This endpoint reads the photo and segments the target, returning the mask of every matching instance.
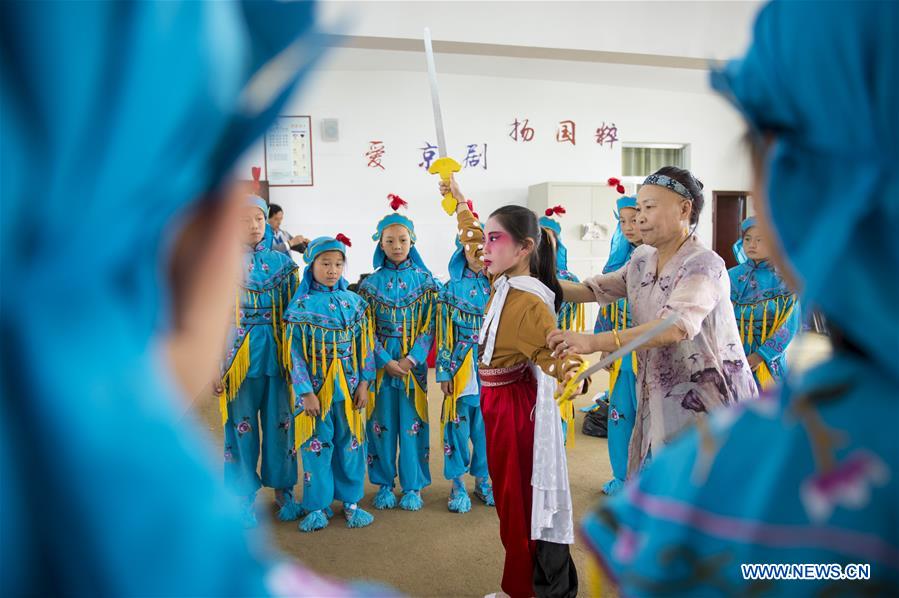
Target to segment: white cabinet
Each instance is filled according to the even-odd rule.
[[[562,240],[568,251],[568,268],[581,279],[601,273],[609,255],[611,236],[617,224],[614,214],[616,201],[621,196],[616,190],[604,183],[581,183],[547,182],[529,187],[528,200],[528,207],[540,216],[544,215],[546,209],[561,204],[568,213],[558,218],[562,232]],[[596,224],[607,233],[602,240],[592,241],[582,240],[584,226],[592,223]],[[587,305],[587,316],[588,328],[595,320],[597,309],[596,304]]]

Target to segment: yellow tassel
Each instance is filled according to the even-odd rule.
[[[240,328],[240,292],[239,288],[236,295],[235,304],[235,328]]]
[[[767,324],[767,318],[768,308],[770,304],[770,301],[767,301],[763,307],[763,324],[761,340],[762,344],[767,338],[768,329]]]
[[[241,345],[237,351],[232,362],[222,378],[222,385],[225,389],[220,399],[220,407],[223,427],[227,422],[228,418],[227,409],[227,403],[231,401],[236,397],[240,387],[243,383],[250,368],[250,334],[248,333],[244,338]]]
[[[317,372],[316,356],[317,358],[316,347],[316,341],[315,328],[310,329],[311,339],[311,359],[310,361],[307,355],[307,359],[310,363],[311,367],[311,374],[314,378]],[[304,351],[305,349],[305,343],[304,345]]]
[[[427,392],[421,389],[416,378],[410,374],[411,382],[414,389],[414,400],[415,408],[419,418],[426,424],[428,423],[428,411]]]
[[[404,309],[403,313],[403,317],[402,340],[402,346],[403,356],[407,355],[408,351],[407,334],[406,328],[407,326],[406,313]]]
[[[322,337],[320,343],[321,353],[320,357],[321,363],[321,371],[323,375],[326,375],[328,370],[327,365],[327,359],[326,332],[322,330]]]
[[[621,366],[621,360],[616,360],[610,368],[609,379],[609,395],[611,398],[611,395],[614,390],[620,370]]]
[[[377,396],[382,383],[384,372],[383,370],[379,370],[376,374],[376,379],[373,390],[369,386],[369,399],[366,406],[366,416],[370,419],[375,408]]]
[[[756,370],[756,376],[763,391],[775,386],[775,381],[766,363],[763,361]]]
[[[750,308],[750,315],[748,329],[748,345],[752,346],[754,338],[754,309]]]
[[[294,445],[296,450],[299,451],[302,445],[306,442],[313,436],[315,429],[315,419],[304,412],[294,417]]]
[[[574,404],[572,400],[566,400],[559,405],[561,414],[561,419],[567,423],[567,432],[566,437],[568,446],[573,446],[575,441],[574,434]]]

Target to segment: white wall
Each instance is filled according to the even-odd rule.
[[[506,202],[526,205],[528,186],[547,181],[601,181],[620,174],[619,143],[613,152],[594,143],[592,133],[603,121],[616,123],[622,141],[691,143],[691,170],[706,184],[707,203],[698,232],[707,245],[711,244],[711,191],[741,189],[748,185],[746,162],[739,141],[743,129],[739,117],[726,103],[710,93],[688,93],[580,83],[444,74],[439,79],[450,154],[460,160],[467,143],[488,144],[488,170],[465,169],[457,178],[483,217]],[[353,239],[347,275],[350,280],[369,270],[376,222],[388,211],[386,195],[393,192],[410,201],[409,216],[415,221],[422,255],[435,274],[445,274],[455,229],[451,219],[440,210],[436,179],[417,167],[425,139],[436,144],[427,79],[425,73],[384,71],[364,72],[326,70],[317,72],[285,113],[312,115],[315,187],[272,188],[271,199],[285,208],[285,229],[311,237],[342,232]],[[537,131],[536,139],[528,144],[514,143],[508,136],[512,119],[526,117]],[[386,142],[385,171],[367,168],[363,155],[372,139]],[[555,125],[564,118],[577,121],[578,146],[555,142]],[[340,120],[340,140],[336,143],[321,142],[319,121],[327,116]],[[261,143],[243,159],[239,172],[249,174],[249,165],[264,163]]]

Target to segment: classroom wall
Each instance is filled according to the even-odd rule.
[[[692,171],[706,184],[707,203],[697,232],[706,244],[711,246],[711,191],[747,188],[747,162],[739,140],[744,129],[738,116],[723,100],[705,91],[690,93],[609,85],[450,74],[440,74],[440,86],[450,154],[458,160],[465,154],[466,144],[487,144],[487,169],[469,168],[460,173],[457,179],[482,216],[505,203],[527,204],[528,186],[549,181],[601,181],[620,174],[620,142],[611,150],[594,142],[593,131],[604,122],[617,124],[622,142],[689,142]],[[410,202],[409,216],[416,222],[419,250],[434,273],[445,276],[456,227],[439,206],[437,179],[418,167],[425,140],[436,144],[427,77],[423,72],[360,71],[316,71],[303,91],[284,113],[312,115],[315,186],[271,188],[271,200],[285,208],[285,230],[310,237],[341,232],[353,239],[347,273],[349,280],[371,270],[372,234],[379,219],[388,212],[386,194],[394,192]],[[514,118],[528,118],[537,135],[531,143],[515,143],[508,137]],[[385,142],[384,170],[367,168],[365,155],[371,139]],[[577,122],[577,146],[554,141],[557,122],[567,119]],[[332,144],[321,141],[320,120],[326,117],[339,119],[340,140]],[[250,165],[263,165],[262,143],[247,152],[237,171],[246,178]]]

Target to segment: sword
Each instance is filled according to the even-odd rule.
[[[429,166],[429,173],[439,175],[442,181],[448,182],[453,173],[461,171],[461,165],[447,155],[447,148],[438,88],[436,67],[432,45],[431,33],[429,28],[424,28],[424,44],[430,85],[432,104],[437,140],[438,158]],[[444,197],[441,204],[449,216],[454,214],[457,202],[450,191]]]
[[[678,318],[678,314],[671,314],[656,325],[641,334],[637,337],[590,367],[578,376],[575,383],[580,383],[585,379],[595,373],[607,367],[619,359],[629,354],[643,344],[654,338],[672,326]]]

